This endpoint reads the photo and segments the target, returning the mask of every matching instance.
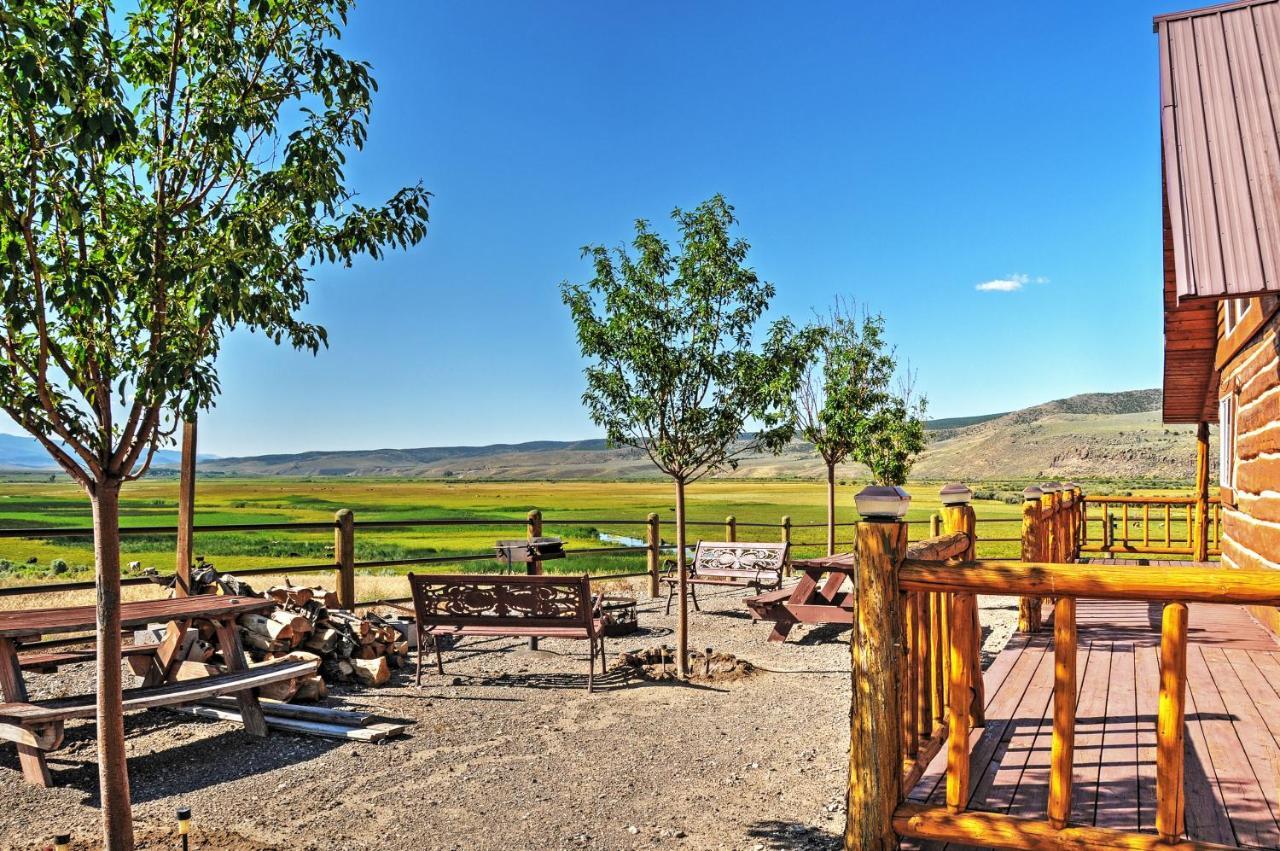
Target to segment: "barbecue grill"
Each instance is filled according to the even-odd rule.
[[[535,561],[541,561],[566,557],[562,539],[554,537],[537,537],[532,539],[510,540],[499,540],[495,546],[497,559],[509,570],[513,570],[515,565],[520,564],[527,565]]]

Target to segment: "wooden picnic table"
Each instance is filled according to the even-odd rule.
[[[220,694],[235,694],[247,732],[266,736],[267,728],[255,687],[315,670],[315,662],[294,662],[249,669],[235,621],[240,615],[274,608],[273,600],[240,596],[199,595],[190,597],[122,603],[121,628],[139,627],[158,622],[168,622],[165,639],[152,648],[141,688],[125,690],[123,707],[130,709],[177,704]],[[61,745],[63,720],[79,717],[94,717],[96,694],[46,701],[29,701],[19,651],[23,644],[38,641],[42,636],[92,630],[97,626],[94,606],[81,606],[0,612],[0,689],[5,703],[0,704],[0,739],[16,742],[24,778],[33,785],[52,785],[44,753]],[[211,622],[229,672],[179,683],[176,676],[181,664],[179,652],[188,628],[197,620]]]
[[[792,570],[802,573],[795,586],[780,589],[746,599],[746,604],[756,619],[775,622],[768,641],[783,642],[796,623],[817,624],[852,624],[852,593],[840,590],[848,579],[852,583],[856,557],[855,553],[844,553],[820,558],[792,560]]]

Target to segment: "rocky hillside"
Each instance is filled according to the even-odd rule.
[[[1034,478],[1121,478],[1192,479],[1195,435],[1189,426],[1164,426],[1160,420],[1160,390],[1141,390],[1118,393],[1085,394],[1003,414],[938,420],[931,424],[931,445],[916,464],[915,478],[983,480]],[[546,441],[508,445],[322,452],[205,460],[200,469],[206,473],[307,476],[397,476],[462,479],[614,479],[653,478],[655,472],[641,451],[609,448],[600,439],[575,442]],[[737,471],[725,475],[737,477],[818,478],[824,473],[810,446],[796,442],[781,455],[746,458]],[[840,471],[841,477],[857,477],[865,473],[852,465]]]

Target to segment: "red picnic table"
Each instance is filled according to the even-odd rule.
[[[124,711],[187,703],[214,696],[236,694],[246,731],[263,736],[268,731],[256,692],[257,687],[315,672],[319,662],[287,660],[249,668],[235,622],[240,615],[274,608],[274,601],[256,597],[200,595],[189,597],[124,603],[121,607],[121,626],[126,629],[167,621],[166,638],[158,644],[126,646],[121,653],[146,664],[142,687],[123,690]],[[74,662],[94,661],[93,650],[18,653],[23,643],[39,641],[43,635],[88,632],[97,626],[94,606],[0,611],[0,716],[0,739],[16,743],[25,781],[46,787],[52,784],[44,753],[62,746],[64,720],[95,717],[96,694],[49,700],[29,701],[22,670],[43,670]],[[179,681],[180,653],[187,630],[194,620],[212,623],[228,672],[196,679]]]
[[[768,641],[780,642],[785,640],[790,631],[797,623],[816,624],[853,624],[852,607],[853,601],[851,592],[840,590],[847,579],[852,583],[856,559],[856,553],[844,553],[820,558],[793,560],[792,569],[803,574],[794,586],[747,598],[745,602],[755,619],[775,622]]]

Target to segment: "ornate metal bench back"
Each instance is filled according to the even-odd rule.
[[[506,622],[534,626],[564,626],[591,625],[591,597],[589,579],[586,575],[578,577],[499,575],[409,575],[409,579],[416,616],[420,625],[446,624],[461,625],[496,625]]]
[[[755,575],[759,573],[773,573],[781,576],[789,545],[781,543],[712,542],[699,541],[694,557],[694,573],[706,575]]]

